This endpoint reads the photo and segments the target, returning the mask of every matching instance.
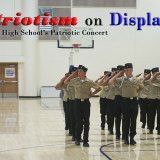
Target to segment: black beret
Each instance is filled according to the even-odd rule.
[[[110,72],[108,71],[104,71],[104,74],[108,74]]]
[[[117,71],[117,68],[111,68],[111,72]]]
[[[111,76],[111,72],[109,72],[108,74],[109,78]]]
[[[79,65],[78,69],[80,69],[84,71],[85,72],[87,72],[88,69],[84,66],[83,65]]]
[[[74,65],[70,65],[69,68],[69,72],[71,75],[72,70],[73,72]]]
[[[73,67],[72,71],[76,71],[78,68],[79,67]]]
[[[132,63],[126,63],[125,65],[125,69],[129,68],[133,68],[133,67]]]
[[[159,67],[156,67],[152,69],[152,73],[159,72]]]
[[[121,71],[124,70],[124,66],[122,65],[118,65],[117,68],[117,70]]]
[[[147,74],[151,73],[151,70],[149,69],[144,69],[144,73],[148,73]]]

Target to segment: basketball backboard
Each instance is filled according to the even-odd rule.
[[[78,45],[78,48],[84,48],[88,49],[90,48],[94,48],[94,44],[93,35],[90,34],[94,31],[93,30],[92,28],[78,27],[59,27],[58,36],[58,48],[73,48]]]

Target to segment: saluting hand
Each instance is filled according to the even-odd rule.
[[[71,74],[72,79],[73,78],[78,76],[78,70],[77,70],[75,71]]]
[[[156,75],[156,77],[160,75],[160,72],[157,72]]]
[[[120,75],[124,74],[125,70],[122,70],[118,72],[117,75],[120,76]]]
[[[151,78],[151,73],[150,73],[146,75],[144,79],[145,80],[147,80]]]
[[[103,78],[104,76],[105,75],[101,76],[100,75],[99,80]]]

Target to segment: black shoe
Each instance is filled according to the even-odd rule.
[[[68,136],[72,136],[72,133],[69,133]]]
[[[153,130],[149,130],[149,134],[153,134]]]
[[[120,140],[120,136],[118,135],[116,135],[116,139],[119,140]]]
[[[124,144],[129,145],[129,142],[126,138],[124,141]]]
[[[105,124],[102,123],[101,126],[101,130],[104,130],[105,128]]]
[[[131,145],[135,145],[136,143],[137,142],[133,139],[130,139],[130,143]]]
[[[145,128],[145,124],[142,124],[141,128]]]
[[[80,142],[83,142],[83,139],[80,139]]]
[[[113,131],[109,130],[109,134],[108,132],[109,135],[114,135]]]
[[[160,131],[158,131],[157,134],[160,135]]]
[[[101,130],[104,130],[106,128],[102,127],[101,126]]]
[[[85,142],[84,144],[83,142],[83,147],[89,147],[89,143]]]
[[[75,139],[75,144],[78,145],[80,145],[80,141],[76,140]]]
[[[75,141],[75,137],[72,137],[72,141]]]
[[[66,130],[70,129],[66,126],[65,129]]]

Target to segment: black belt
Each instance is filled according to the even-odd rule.
[[[137,97],[122,97],[125,99],[133,100],[137,100]]]
[[[140,98],[139,96],[139,99],[146,100],[148,100],[148,98]]]
[[[81,101],[81,102],[85,101],[89,101],[89,98],[85,99],[76,99],[77,101]]]
[[[115,95],[115,97],[123,97],[120,95]]]

